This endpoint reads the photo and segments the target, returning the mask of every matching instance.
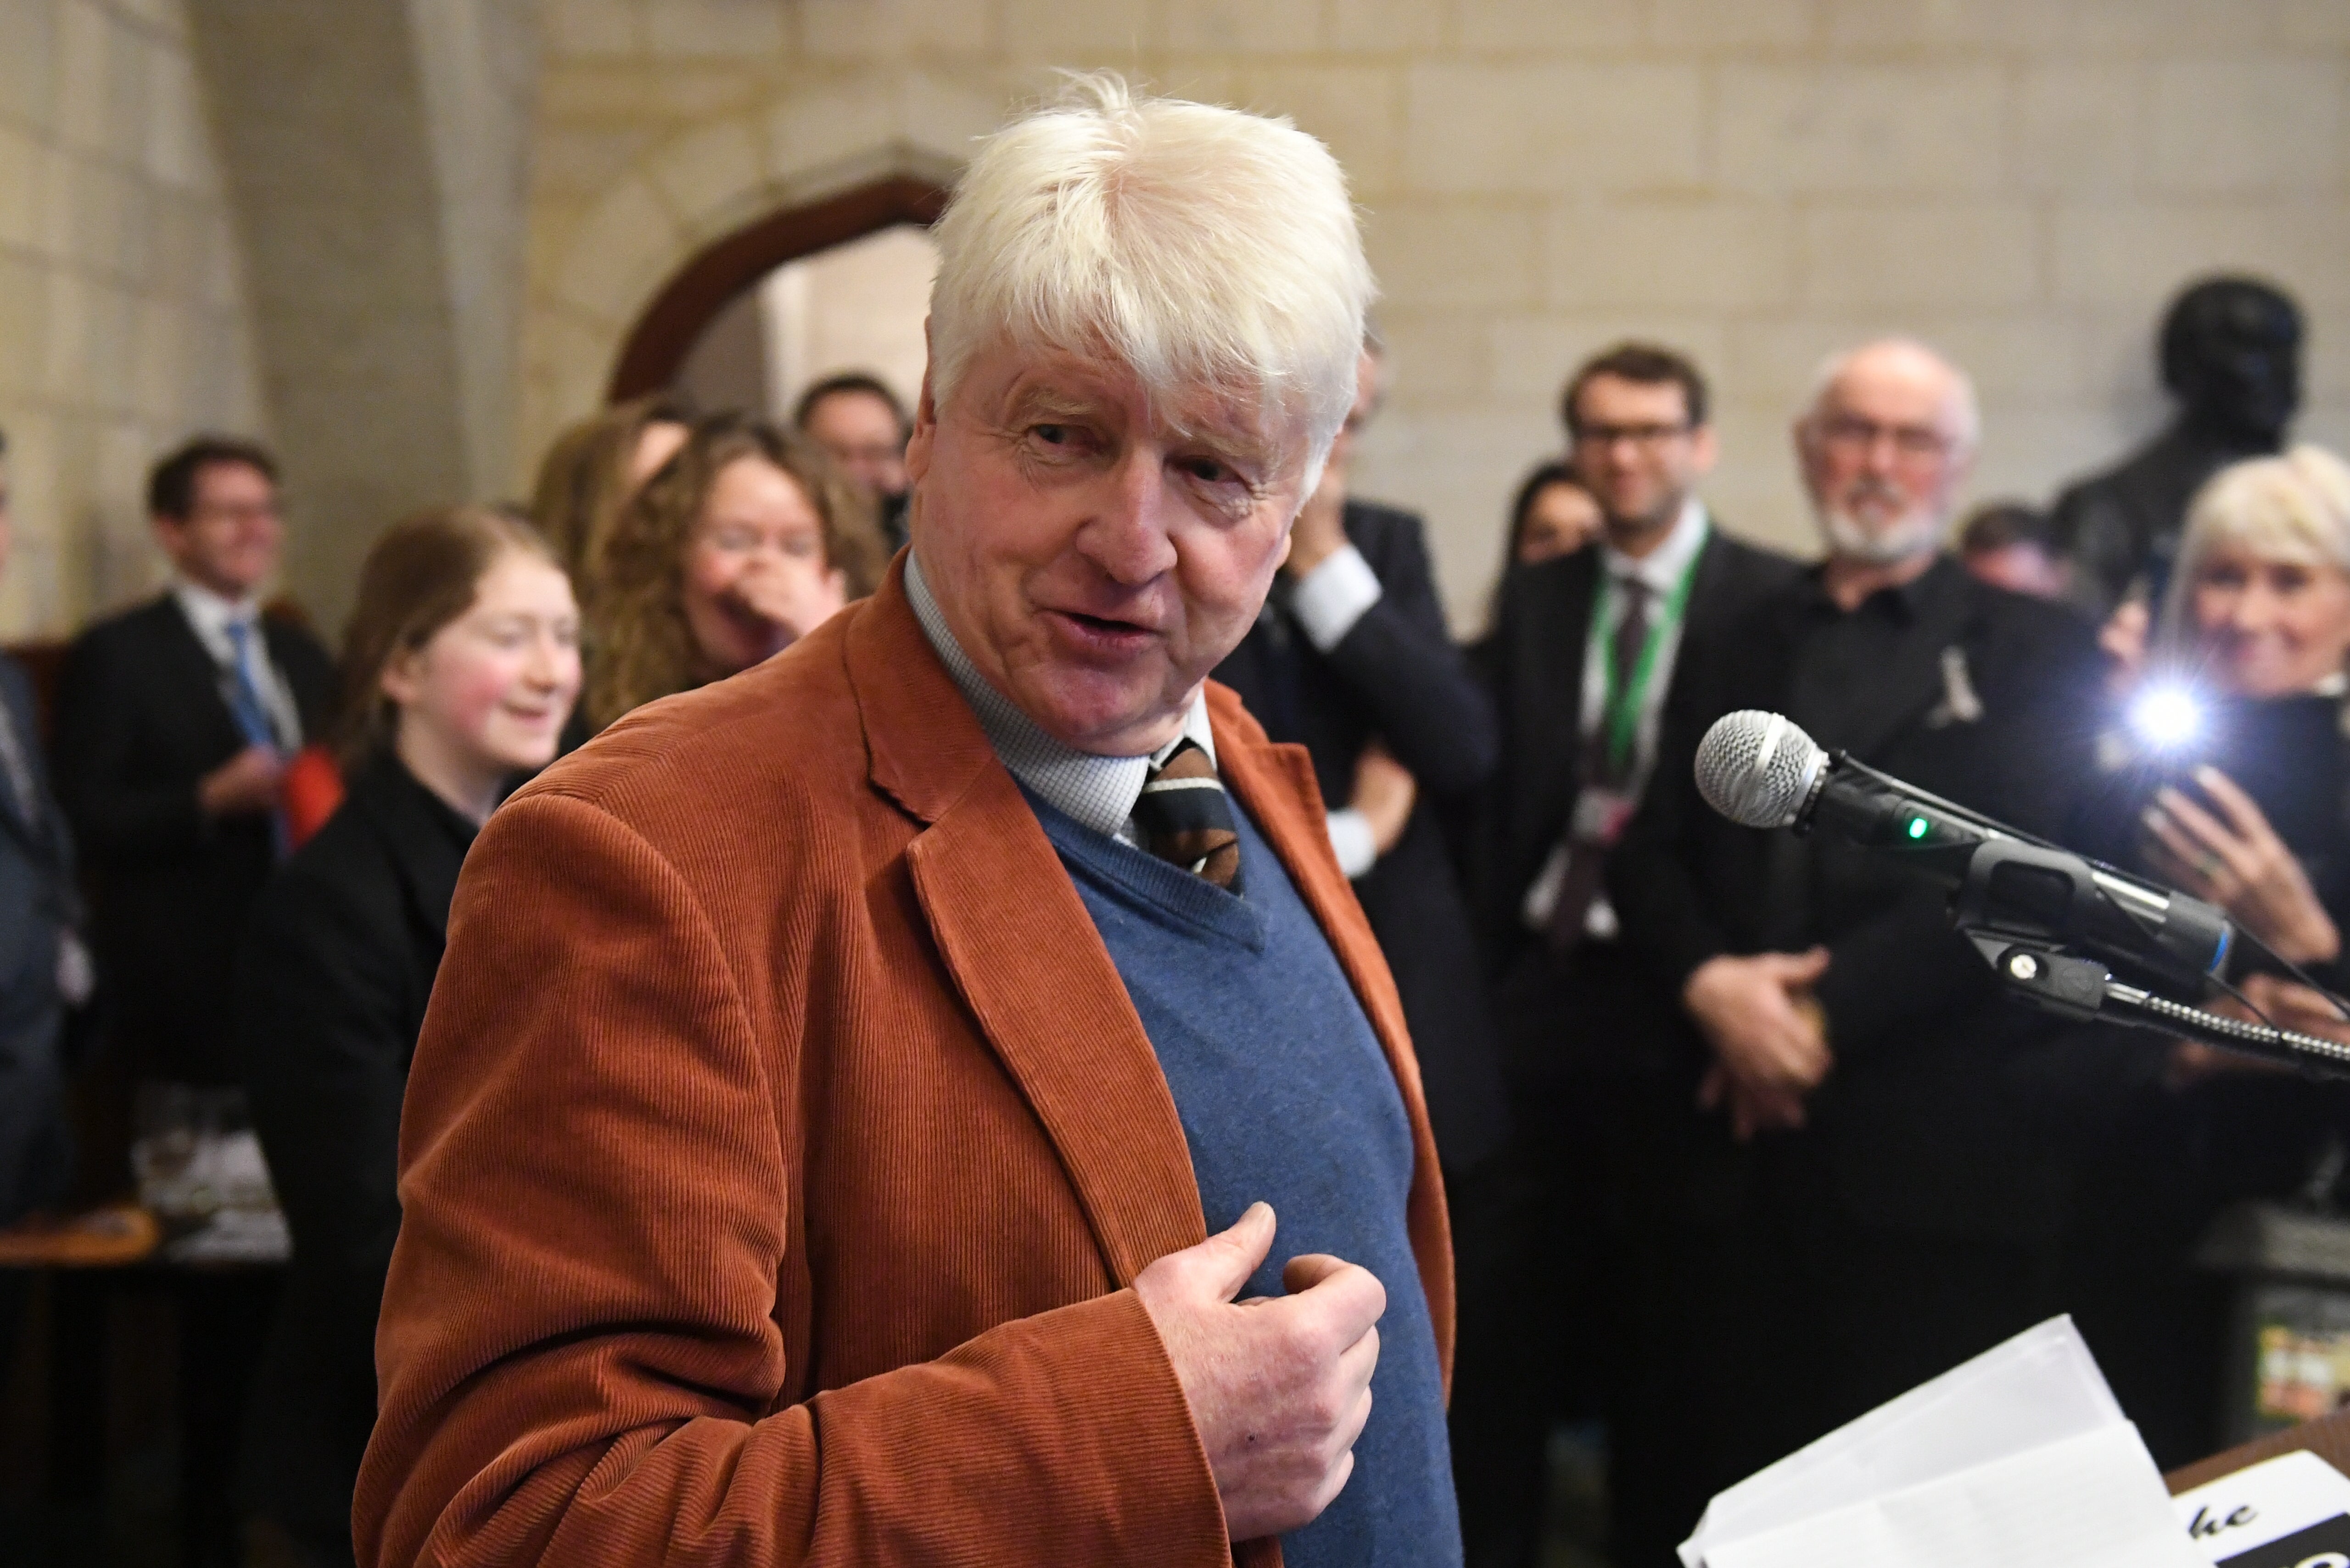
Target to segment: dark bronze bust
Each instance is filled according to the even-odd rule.
[[[2192,284],[2173,302],[2162,327],[2159,353],[2163,382],[2179,407],[2168,429],[2116,466],[2074,483],[2061,493],[2053,510],[2059,541],[2073,564],[2074,593],[2085,607],[2102,618],[2135,593],[2158,605],[2176,555],[2186,511],[2196,490],[2218,469],[2243,458],[2276,452],[2300,401],[2303,317],[2293,300],[2272,285],[2244,277],[2220,276]]]

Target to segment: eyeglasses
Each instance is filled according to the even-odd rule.
[[[1659,447],[1673,440],[1689,435],[1693,427],[1687,423],[1647,423],[1620,425],[1597,424],[1579,425],[1573,431],[1575,443],[1604,451],[1624,441],[1649,450]]]
[[[1845,456],[1864,456],[1874,451],[1881,441],[1889,441],[1898,457],[1905,461],[1922,462],[1946,457],[1956,444],[1952,438],[1929,427],[1883,424],[1853,415],[1837,415],[1824,420],[1815,427],[1823,443]]]

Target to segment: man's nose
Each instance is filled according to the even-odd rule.
[[[1137,445],[1110,472],[1103,499],[1093,518],[1078,533],[1079,545],[1086,555],[1118,582],[1139,587],[1168,569],[1176,558],[1169,538],[1170,509],[1177,504],[1169,492],[1163,454],[1145,445]]]

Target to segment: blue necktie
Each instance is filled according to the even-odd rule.
[[[280,741],[253,673],[253,627],[244,620],[231,619],[225,628],[233,651],[230,709],[239,732],[249,744],[280,748]],[[290,850],[289,827],[282,809],[272,813],[273,835],[277,857],[282,859]]]

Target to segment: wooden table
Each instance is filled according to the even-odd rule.
[[[2317,1454],[2336,1469],[2350,1475],[2350,1409],[2343,1409],[2293,1428],[2262,1438],[2171,1472],[2166,1479],[2174,1495],[2288,1452],[2304,1449]]]

